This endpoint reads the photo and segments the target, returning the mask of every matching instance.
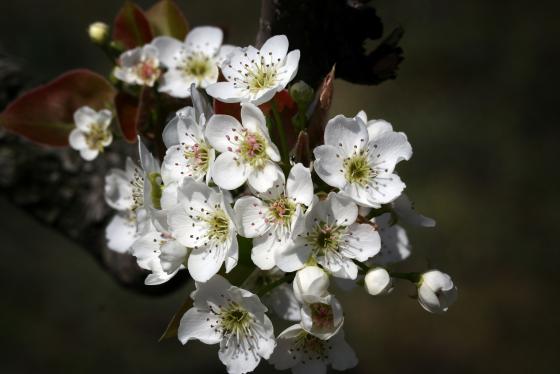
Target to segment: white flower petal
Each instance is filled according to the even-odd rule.
[[[369,224],[359,224],[355,223],[348,227],[348,231],[349,235],[345,237],[345,241],[340,245],[341,253],[346,257],[356,259],[363,262],[377,254],[380,250],[381,243],[379,233]]]
[[[231,152],[226,152],[219,155],[213,164],[211,172],[213,181],[220,187],[227,190],[232,190],[238,188],[246,182],[249,175],[249,171],[246,164],[239,162],[237,155]]]
[[[286,187],[287,196],[291,198],[298,203],[308,206],[311,204],[313,197],[313,183],[311,177],[311,173],[309,169],[305,167],[300,163],[294,165],[290,171]]]
[[[409,160],[412,155],[412,148],[406,137],[403,133],[386,132],[376,139],[371,140],[367,147],[369,148],[368,155],[369,159],[376,169],[384,170],[385,173],[392,173],[396,164],[402,160]]]
[[[69,144],[73,149],[78,150],[86,149],[89,147],[87,146],[85,133],[81,131],[83,130],[76,128],[71,131],[71,132],[69,136]]]
[[[349,156],[367,147],[368,143],[368,135],[366,127],[363,123],[352,118],[348,118],[341,115],[338,115],[327,122],[324,137],[326,145],[330,145],[340,150],[341,155],[342,157]]]
[[[87,148],[79,150],[80,154],[80,155],[83,159],[87,161],[91,161],[93,160],[98,156],[99,152],[97,149],[92,149]]]
[[[188,270],[193,279],[198,282],[206,282],[216,274],[217,274],[225,260],[226,250],[223,246],[213,246],[209,247],[197,248],[192,251],[188,259]]]
[[[211,117],[205,127],[205,135],[210,145],[219,152],[225,152],[232,151],[235,144],[235,138],[239,136],[242,133],[243,129],[242,125],[232,116],[215,114]]]
[[[234,209],[238,222],[238,229],[241,236],[249,238],[254,238],[262,235],[269,229],[269,225],[267,222],[267,206],[258,198],[251,196],[246,196],[238,199],[235,204]]]
[[[76,110],[73,116],[74,122],[77,128],[85,132],[89,132],[91,124],[96,123],[97,121],[97,112],[91,108],[87,106],[83,106]]]
[[[323,181],[325,181],[328,185],[339,188],[342,188],[347,184],[343,168],[343,161],[344,155],[342,155],[336,147],[328,145],[322,145],[315,148],[313,152],[315,159],[314,167],[315,171]]]
[[[240,88],[235,87],[233,82],[219,82],[209,85],[206,89],[207,94],[222,102],[227,103],[233,103],[240,102],[244,94]]]
[[[263,113],[256,105],[249,103],[241,103],[241,120],[244,128],[254,133],[260,133],[265,134],[268,139],[269,136],[268,130],[266,126],[266,120]]]
[[[289,82],[291,82],[297,74],[298,70],[298,66],[300,58],[300,50],[294,50],[287,54],[285,63],[279,75],[283,88],[285,88]]]
[[[197,83],[193,79],[179,71],[173,70],[169,70],[161,77],[160,84],[157,91],[165,93],[173,97],[180,98],[186,98],[190,97],[190,87],[192,83]]]
[[[178,338],[182,344],[186,344],[189,340],[196,339],[206,344],[214,344],[219,343],[221,339],[221,335],[215,327],[219,324],[218,319],[215,314],[208,312],[210,311],[199,310],[196,308],[191,308],[185,313],[181,319],[177,333]]]
[[[186,37],[185,44],[188,49],[202,52],[211,57],[217,54],[222,43],[223,38],[223,34],[222,30],[216,27],[206,26],[197,27],[190,30]]]
[[[296,244],[292,244],[283,250],[279,251],[275,254],[275,261],[276,265],[283,271],[287,272],[291,272],[296,271],[302,268],[308,260],[311,253],[311,249],[302,242]]]
[[[121,215],[115,215],[106,228],[106,232],[107,246],[112,250],[120,253],[124,253],[128,251],[136,239],[137,232],[136,231],[136,225],[126,217]]]
[[[237,265],[239,256],[238,243],[235,233],[232,241],[226,254],[225,263],[225,267],[226,273],[228,273]]]
[[[333,347],[329,352],[329,361],[331,362],[332,368],[339,371],[343,371],[355,367],[358,363],[358,359],[354,351],[350,346],[344,339],[344,333],[341,329],[341,331],[331,338],[332,346]]]
[[[266,56],[271,56],[270,59],[277,60],[278,58],[283,59],[286,55],[288,50],[289,44],[288,38],[284,35],[277,35],[268,39],[262,46],[260,50],[261,55],[266,57],[264,58],[269,58]]]
[[[281,171],[280,167],[275,163],[269,160],[262,169],[254,169],[249,173],[248,178],[248,184],[255,190],[259,192],[264,192],[272,188],[277,178],[277,174]]]
[[[177,57],[183,47],[183,43],[178,40],[171,37],[165,36],[160,36],[153,39],[151,43],[158,51],[158,55],[159,59],[166,67],[171,68],[176,67]]]

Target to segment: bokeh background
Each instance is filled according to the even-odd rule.
[[[460,290],[460,299],[445,316],[433,316],[419,308],[409,284],[399,284],[392,296],[373,299],[359,290],[341,296],[347,317],[345,330],[361,361],[353,373],[507,373],[559,372],[558,353],[559,314],[558,173],[558,59],[560,47],[555,2],[425,1],[382,0],[373,2],[388,29],[400,23],[407,30],[402,45],[406,54],[397,79],[378,86],[359,86],[336,81],[333,112],[351,116],[364,108],[372,118],[383,118],[408,135],[415,152],[411,161],[398,166],[419,211],[438,219],[435,229],[409,229],[414,255],[406,267],[422,269],[429,263],[452,274]],[[79,247],[45,228],[0,198],[1,295],[0,320],[0,373],[174,373],[225,372],[217,358],[216,348],[194,342],[184,347],[174,339],[158,343],[157,339],[189,290],[185,288],[161,298],[146,297],[121,288]],[[0,2],[0,48],[18,61],[31,81],[44,82],[72,67],[86,67],[106,72],[109,66],[101,52],[87,41],[86,26],[95,20],[111,21],[121,2],[109,0],[4,0]],[[258,27],[259,0],[178,0],[192,25],[214,24],[229,29],[229,42],[241,45],[252,43]],[[271,372],[269,364],[261,364],[258,372]]]

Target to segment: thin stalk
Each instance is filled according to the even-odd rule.
[[[263,296],[275,288],[286,282],[291,278],[287,275],[279,279],[264,286],[259,290],[256,292],[257,296],[261,297]]]

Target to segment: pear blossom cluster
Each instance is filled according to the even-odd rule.
[[[161,158],[155,157],[141,136],[138,140],[138,160],[128,158],[123,169],[112,169],[105,178],[105,197],[114,214],[106,229],[107,247],[114,251],[135,256],[138,266],[146,270],[145,285],[160,285],[176,277],[189,277],[195,281],[191,307],[181,316],[177,334],[182,345],[192,340],[218,346],[218,357],[230,374],[251,372],[264,360],[279,370],[291,369],[293,373],[325,373],[327,366],[340,371],[355,367],[359,361],[344,332],[345,322],[351,323],[354,310],[345,311],[335,295],[360,285],[369,296],[389,295],[402,279],[414,283],[420,307],[431,313],[445,313],[457,297],[457,289],[450,276],[436,269],[409,273],[393,272],[393,265],[406,260],[412,252],[405,226],[434,227],[435,221],[416,212],[404,192],[406,186],[396,170],[399,162],[411,160],[412,147],[406,135],[384,120],[369,119],[363,110],[352,117],[336,115],[326,123],[321,144],[313,149],[311,163],[291,159],[274,143],[271,124],[282,127],[263,106],[289,87],[298,72],[299,50],[291,50],[285,35],[272,36],[260,48],[225,45],[221,29],[207,26],[192,29],[184,41],[165,36],[156,37],[149,44],[123,52],[112,74],[125,85],[148,87],[160,93],[191,102],[174,113],[170,113],[160,138],[165,149]],[[75,113],[76,128],[70,136],[70,144],[87,160],[92,160],[112,142],[111,111],[81,108]],[[239,117],[215,112],[212,101],[239,105]],[[293,324],[283,331],[275,331],[273,321],[286,320]]]

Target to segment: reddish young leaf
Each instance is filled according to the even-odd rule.
[[[144,13],[152,27],[155,36],[161,36],[161,35],[173,37],[180,40],[184,39],[189,29],[188,23],[183,13],[174,1],[170,0],[161,0]]]
[[[314,101],[309,109],[311,113],[308,128],[309,137],[312,148],[323,143],[325,127],[328,119],[328,113],[331,107],[334,87],[335,71],[335,66],[333,66],[330,72],[326,75],[316,93]]]
[[[95,73],[85,69],[76,69],[68,72],[43,86],[34,89],[24,94],[11,103],[0,116],[0,124],[8,130],[21,135],[37,143],[54,146],[67,146],[69,133],[74,128],[73,115],[76,110],[83,106],[89,106],[96,110],[110,108],[116,91],[106,79]]]
[[[137,134],[141,132],[144,133],[150,128],[150,114],[153,107],[153,94],[150,88],[144,86],[140,93],[139,97],[134,96],[125,92],[119,92],[115,98],[115,105],[119,127],[125,140],[131,143],[136,143],[137,139]],[[151,131],[149,134],[150,139],[155,138]]]
[[[130,1],[126,1],[114,20],[113,31],[113,39],[119,42],[127,49],[129,49],[149,43],[153,39],[153,35],[150,24],[147,19],[143,11],[136,5]]]
[[[241,119],[240,110],[241,112],[241,107],[239,103],[226,103],[216,100],[214,100],[213,107],[214,105],[214,110],[215,114],[220,114],[229,115],[234,117],[240,121]]]
[[[119,92],[115,98],[115,106],[119,127],[125,140],[131,143],[136,142],[137,136],[137,130],[136,126],[139,106],[139,101],[136,97],[125,92]]]

